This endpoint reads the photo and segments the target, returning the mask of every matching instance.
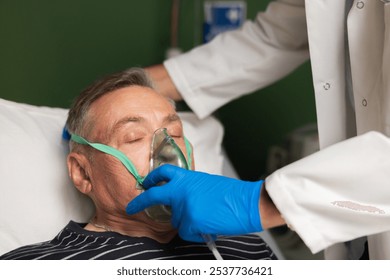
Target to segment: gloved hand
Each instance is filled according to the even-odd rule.
[[[250,182],[210,174],[187,170],[167,164],[158,168],[149,174],[144,181],[144,186],[147,190],[135,198],[127,205],[126,212],[131,215],[136,213],[150,206],[159,204],[172,206],[172,225],[177,228],[181,237],[185,240],[199,242],[203,241],[201,234],[210,234],[214,239],[216,235],[237,235],[262,231],[259,208],[260,191],[264,181]],[[167,183],[162,186],[155,186],[162,181]]]

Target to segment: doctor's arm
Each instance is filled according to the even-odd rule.
[[[183,98],[192,110],[201,118],[205,117],[223,105],[243,95],[248,94],[266,86],[282,78],[290,73],[309,58],[307,30],[304,4],[304,0],[280,0],[270,2],[265,12],[259,12],[254,21],[247,21],[240,29],[222,33],[206,44],[197,47],[185,53],[167,60],[161,65],[157,65],[145,68],[154,80],[157,88],[162,94],[169,96],[176,100]]]
[[[278,170],[266,178],[266,185],[267,191],[288,225],[297,233],[314,254],[334,244],[349,241],[364,236],[390,231],[390,191],[389,187],[390,177],[390,138],[380,133],[372,131],[333,145]]]
[[[172,80],[168,72],[163,64],[158,64],[156,65],[150,66],[145,68],[145,69],[147,73],[153,81],[155,85],[157,90],[159,93],[176,101],[182,100],[182,97]]]
[[[277,208],[270,197],[265,187],[265,183],[264,182],[264,187],[262,188],[260,197],[259,202],[259,209],[263,230],[268,229],[283,225],[285,224],[285,221]]]
[[[389,187],[390,153],[390,139],[382,134],[375,132],[370,132],[331,146],[282,168],[267,177],[266,181],[248,182],[211,174],[186,170],[171,165],[164,165],[150,173],[144,181],[145,187],[149,189],[138,196],[127,205],[126,213],[134,214],[152,205],[163,204],[172,206],[172,223],[183,239],[202,242],[201,233],[215,235],[235,235],[261,231],[266,228],[286,223],[295,230],[312,252],[316,253],[334,244],[351,240],[363,236],[390,231],[390,191]],[[161,181],[168,182],[160,187],[155,186]]]

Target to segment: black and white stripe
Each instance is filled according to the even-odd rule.
[[[72,221],[52,240],[22,247],[9,252],[1,256],[0,259],[31,259],[54,260],[66,259],[75,260],[100,259],[113,260],[125,259],[123,260],[169,259],[173,260],[178,259],[199,260],[214,259],[213,255],[205,244],[187,242],[181,239],[177,236],[167,244],[163,244],[149,238],[143,237],[131,237],[111,232],[94,232],[88,231],[83,228],[84,224],[79,224]],[[258,235],[241,235],[243,236],[226,237],[228,236],[219,237],[216,242],[217,248],[224,259],[276,259],[275,255],[267,244]]]

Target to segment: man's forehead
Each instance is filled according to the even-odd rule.
[[[91,107],[89,116],[94,124],[95,129],[103,130],[107,133],[112,132],[117,129],[126,124],[132,123],[142,125],[148,122],[170,122],[179,120],[173,105],[167,99],[156,92],[153,89],[139,86],[132,86],[126,88],[120,89],[107,94],[94,102]]]
[[[114,130],[118,129],[125,125],[130,124],[136,124],[138,125],[147,124],[150,120],[141,115],[137,114],[131,114],[127,115],[115,122],[112,128]],[[168,124],[173,122],[180,121],[180,117],[174,112],[175,113],[170,113],[162,114],[158,120],[160,122],[163,124]]]
[[[160,100],[164,103],[169,101],[167,100],[153,89],[148,87],[140,86],[130,86],[122,88],[107,93],[97,100],[101,99],[104,101],[111,100],[111,102],[115,102],[115,100],[131,100],[135,106],[140,105],[145,102],[149,102],[149,100]]]
[[[168,112],[175,112],[174,105],[167,99],[156,92],[153,89],[139,86],[131,86],[108,93],[96,100],[90,107],[90,111],[96,113],[95,116],[104,116],[108,111],[113,117],[122,118],[124,114],[123,112],[134,112],[134,114],[146,114],[154,112],[159,113]],[[117,116],[114,112],[118,112]]]

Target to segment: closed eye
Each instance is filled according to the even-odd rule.
[[[128,139],[123,142],[126,144],[134,144],[142,141],[144,139],[142,138],[138,138],[134,139]]]

